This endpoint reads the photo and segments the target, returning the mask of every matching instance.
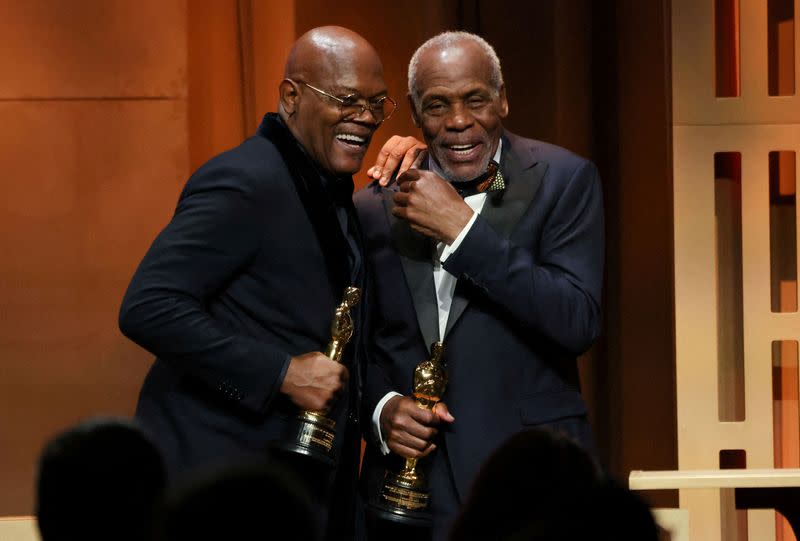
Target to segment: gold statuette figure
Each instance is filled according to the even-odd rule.
[[[430,518],[427,512],[429,493],[426,479],[423,473],[417,469],[417,458],[406,458],[404,468],[398,472],[387,472],[378,502],[373,507],[380,517],[397,522],[418,525],[428,525]],[[417,365],[413,377],[413,396],[418,407],[424,409],[432,410],[441,399],[446,389],[447,379],[443,357],[444,349],[442,342],[435,342],[431,347],[431,356]]]
[[[336,434],[336,422],[327,416],[327,411],[303,411],[297,416],[295,425],[292,429],[292,438],[288,441],[280,442],[279,447],[291,452],[309,456],[329,465],[334,465],[333,444]],[[324,354],[336,362],[341,362],[344,350],[353,335],[354,325],[350,310],[360,302],[361,292],[358,287],[349,287],[345,290],[342,302],[336,308],[331,325],[331,339]]]
[[[352,337],[354,330],[354,326],[350,310],[357,305],[360,300],[361,294],[360,289],[356,287],[349,287],[345,290],[342,302],[335,310],[331,325],[331,340],[326,349],[326,355],[334,361],[341,362],[344,348]]]

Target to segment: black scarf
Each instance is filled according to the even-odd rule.
[[[299,196],[318,239],[325,261],[330,281],[337,298],[351,282],[349,264],[349,246],[342,232],[336,213],[336,205],[346,208],[351,217],[355,215],[352,202],[354,184],[351,176],[336,176],[322,171],[294,137],[277,114],[269,112],[263,119],[256,133],[271,141],[285,160]]]

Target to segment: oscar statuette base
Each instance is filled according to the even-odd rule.
[[[285,452],[307,456],[328,467],[333,467],[336,463],[333,446],[336,430],[336,422],[329,418],[323,412],[301,411],[293,421],[288,437],[275,443],[276,448]]]
[[[432,518],[428,510],[428,503],[429,497],[426,483],[421,474],[413,469],[406,468],[397,473],[387,472],[378,500],[369,504],[370,511],[378,519],[402,524],[408,526],[427,528],[432,525]]]

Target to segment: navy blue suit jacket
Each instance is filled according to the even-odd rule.
[[[278,391],[291,356],[313,351],[323,351],[330,338],[331,319],[346,286],[352,285],[348,243],[337,218],[334,200],[323,184],[319,173],[275,115],[267,115],[255,136],[204,164],[187,182],[171,221],[155,240],[134,275],[121,307],[120,327],[127,336],[157,356],[141,390],[136,415],[164,453],[170,474],[180,474],[210,464],[264,456],[272,441],[287,433],[287,422],[297,414],[297,407]],[[355,310],[356,333],[343,358],[351,373],[348,403],[356,407],[361,378],[357,368],[357,353],[361,347],[360,310]],[[336,179],[342,186],[339,204],[350,209],[354,236],[360,239],[351,198],[352,178]],[[357,464],[358,430],[352,430],[346,458]],[[334,445],[343,446],[342,435]],[[340,412],[340,430],[345,426]]]
[[[594,165],[560,147],[504,133],[501,167],[508,188],[501,194],[488,194],[483,210],[457,250],[444,262],[444,268],[458,279],[444,339],[449,381],[444,399],[456,421],[443,430],[443,440],[429,462],[431,482],[431,505],[441,538],[444,521],[466,495],[483,461],[511,435],[531,425],[548,425],[567,432],[588,447],[592,446],[585,405],[580,395],[576,356],[588,349],[600,332],[604,242],[601,184]],[[372,185],[355,195],[375,284],[363,416],[371,415],[376,403],[390,390],[410,395],[413,368],[428,355],[430,344],[439,339],[438,316],[432,270],[432,242],[392,215],[394,190]],[[367,497],[374,496],[386,467],[397,467],[370,442],[362,471]]]

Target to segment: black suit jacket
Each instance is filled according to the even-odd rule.
[[[603,270],[603,225],[601,185],[594,165],[562,148],[505,133],[500,166],[507,185],[505,192],[488,195],[483,210],[457,250],[444,262],[444,268],[458,278],[444,339],[449,381],[444,399],[456,421],[443,431],[445,437],[432,459],[431,485],[431,504],[436,520],[453,512],[467,492],[483,461],[512,434],[532,425],[550,425],[568,432],[588,447],[592,446],[585,405],[580,395],[576,357],[593,343],[601,329],[600,305]],[[393,191],[374,184],[356,194],[355,200],[363,228],[375,286],[363,417],[368,420],[376,404],[389,390],[409,395],[414,366],[428,355],[430,344],[439,339],[438,318],[432,270],[432,242],[391,215]],[[385,467],[394,467],[370,441],[362,472],[369,498],[374,495]]]
[[[275,114],[266,116],[255,136],[204,164],[187,182],[171,221],[155,240],[136,271],[122,304],[119,326],[127,336],[157,356],[141,390],[136,415],[153,436],[165,456],[170,473],[179,474],[217,462],[234,462],[246,458],[264,456],[272,441],[282,436],[298,409],[279,391],[290,357],[310,351],[323,351],[330,338],[330,321],[346,286],[353,285],[348,244],[336,215],[336,204],[349,210],[352,237],[361,242],[352,204],[352,178],[331,179],[337,186],[326,188],[318,171]],[[343,357],[351,372],[350,389],[343,403],[357,407],[361,380],[357,360],[362,334],[360,309],[355,311],[356,332]],[[348,438],[347,461],[357,464],[357,429],[346,439],[341,432],[335,444],[339,449]],[[344,406],[337,411],[342,429]]]

